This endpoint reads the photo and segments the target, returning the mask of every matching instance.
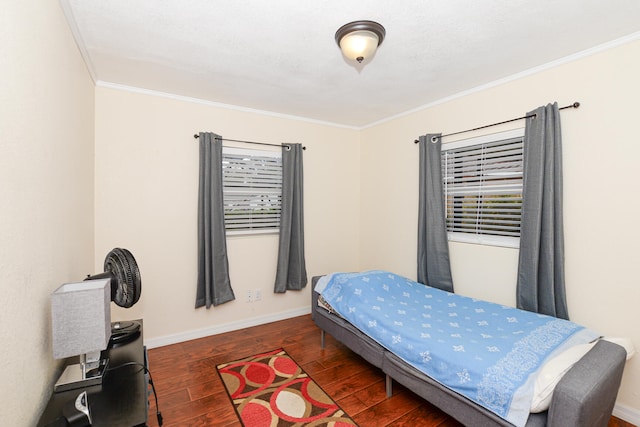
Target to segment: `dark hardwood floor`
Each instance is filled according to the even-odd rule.
[[[394,382],[394,396],[386,398],[383,374],[327,334],[325,350],[320,348],[320,333],[309,315],[300,317],[149,350],[149,366],[156,389],[165,427],[192,426],[241,426],[216,371],[216,365],[276,348],[284,348],[295,361],[362,427],[376,426],[413,427],[445,427],[462,426],[458,422],[400,385]],[[149,427],[158,427],[155,402],[150,397]],[[634,427],[628,423],[613,417],[608,427]]]

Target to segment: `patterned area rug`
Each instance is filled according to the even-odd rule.
[[[219,365],[217,369],[241,421],[245,427],[323,426],[332,427],[350,427],[357,425],[301,368],[283,349],[279,349]]]

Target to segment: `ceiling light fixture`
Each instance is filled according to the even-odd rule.
[[[345,57],[360,63],[371,56],[384,39],[386,32],[384,27],[375,21],[359,20],[344,25],[338,29],[335,35],[335,40],[340,47]]]

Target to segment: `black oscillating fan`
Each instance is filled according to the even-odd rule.
[[[141,292],[141,278],[138,266],[133,256],[127,249],[119,248],[115,248],[107,254],[104,263],[104,272],[92,276],[88,276],[86,280],[109,278],[111,287],[111,301],[115,302],[118,306],[125,308],[130,308],[139,300]],[[112,323],[112,332],[110,340],[110,345],[122,343],[130,340],[136,337],[139,333],[141,326],[139,322],[131,321]]]
[[[139,300],[141,292],[141,278],[138,266],[133,256],[127,249],[119,248],[115,248],[107,254],[104,263],[104,272],[102,273],[87,277],[87,280],[109,278],[111,285],[111,301],[115,302],[118,306],[125,308],[130,308]]]

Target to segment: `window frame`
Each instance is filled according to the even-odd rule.
[[[280,230],[281,207],[282,195],[282,151],[275,151],[260,149],[252,149],[233,147],[227,147],[223,146],[222,152],[223,200],[225,224],[225,232],[227,236],[244,236],[274,234],[278,234]],[[226,156],[264,157],[279,159],[280,173],[279,186],[269,187],[259,186],[261,187],[236,187],[228,185],[229,181],[226,177],[229,169],[226,165],[230,159]],[[266,195],[272,196],[277,194],[278,204],[277,218],[272,225],[266,227],[250,228],[252,227],[237,228],[232,226],[233,221],[230,221],[229,200],[230,195],[240,196],[244,194],[252,196],[251,189],[258,193],[262,192]],[[254,223],[249,219],[247,224],[260,224]]]
[[[445,156],[447,151],[476,146],[514,139],[516,138],[524,140],[524,128],[518,128],[516,129],[460,140],[443,144],[441,151],[442,155],[443,183],[443,192],[445,211],[445,224],[448,220],[447,195],[447,187],[445,169]],[[479,233],[470,233],[450,231],[447,223],[447,235],[448,241],[493,246],[512,248],[519,248],[520,237],[498,235]],[[517,194],[510,190],[505,190],[505,194]],[[522,178],[520,181],[520,190],[519,194],[522,195]]]

